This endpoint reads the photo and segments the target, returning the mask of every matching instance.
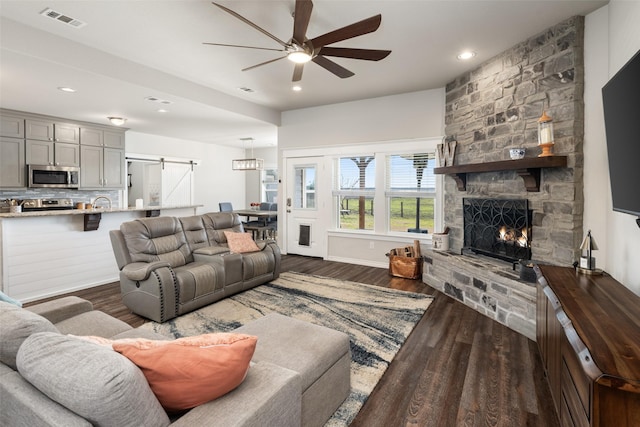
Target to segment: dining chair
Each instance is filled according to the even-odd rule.
[[[220,202],[219,204],[219,208],[220,212],[229,212],[233,211],[232,203],[230,202]]]

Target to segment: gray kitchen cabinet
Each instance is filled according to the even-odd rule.
[[[82,127],[80,131],[81,163],[80,184],[81,188],[109,188],[120,189],[124,188],[125,154],[125,133],[97,128]]]
[[[122,132],[118,132],[104,131],[104,146],[112,148],[120,149],[125,150],[125,134]]]
[[[80,140],[80,127],[77,125],[67,123],[30,119],[25,119],[25,138],[31,140],[37,140],[69,143],[78,144]]]
[[[111,188],[120,189],[124,188],[124,178],[125,156],[124,150],[106,148],[90,145],[81,145],[81,159],[80,182],[80,188]]]
[[[27,187],[27,165],[45,165],[80,166],[80,188],[91,189],[125,189],[125,133],[127,129],[81,122],[74,123],[65,119],[12,110],[0,109],[0,137],[2,141],[0,148],[0,187],[9,188]]]
[[[24,128],[25,122],[24,117],[9,115],[2,115],[0,118],[0,137],[24,138],[25,133]]]
[[[80,166],[80,154],[79,145],[66,143],[34,140],[26,140],[26,164],[39,165],[75,166]]]
[[[0,187],[5,188],[15,188],[26,187],[25,145],[24,139],[14,138],[3,138],[0,138]]]
[[[104,131],[100,129],[94,128],[88,128],[82,127],[80,130],[80,145],[87,145],[103,147],[104,143]]]
[[[124,132],[117,132],[99,129],[97,128],[88,128],[83,127],[80,131],[80,143],[83,145],[87,145],[100,146],[121,149],[125,149],[125,136]]]
[[[125,165],[125,151],[123,150],[104,147],[104,187],[123,189],[125,185],[124,175]]]

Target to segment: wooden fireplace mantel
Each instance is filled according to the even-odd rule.
[[[515,160],[509,160],[481,163],[440,167],[434,169],[434,174],[443,174],[450,175],[456,182],[459,191],[466,191],[467,173],[477,173],[503,171],[514,170],[522,177],[527,191],[532,192],[539,192],[540,186],[541,168],[551,168],[566,167],[567,163],[567,156],[549,156],[547,157],[534,157]]]

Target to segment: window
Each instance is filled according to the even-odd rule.
[[[335,189],[333,193],[339,211],[338,220],[338,228],[347,229],[374,230],[375,163],[375,157],[371,155],[363,155],[339,158],[338,160]]]
[[[386,144],[375,148],[379,152],[334,157],[333,195],[335,226],[341,230],[356,230],[372,232],[379,234],[402,234],[413,238],[435,232],[437,228],[442,228],[442,214],[440,188],[442,180],[434,174],[435,162],[435,149],[438,141],[432,140],[417,142],[405,152],[398,149],[398,145]]]
[[[277,171],[276,169],[265,169],[263,172],[262,188],[263,194],[262,201],[270,203],[276,203],[277,201],[278,186]]]
[[[385,194],[387,201],[389,231],[397,232],[428,233],[434,229],[436,189],[436,180],[433,171],[435,164],[435,153],[411,153],[413,154],[386,155],[386,177]]]
[[[294,197],[294,208],[299,209],[316,209],[316,197],[315,193],[316,179],[315,166],[304,166],[302,167],[296,167],[295,170]]]

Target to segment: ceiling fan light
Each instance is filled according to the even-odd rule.
[[[298,64],[303,64],[308,62],[312,59],[311,55],[304,51],[296,51],[288,54],[287,58],[291,61]]]

